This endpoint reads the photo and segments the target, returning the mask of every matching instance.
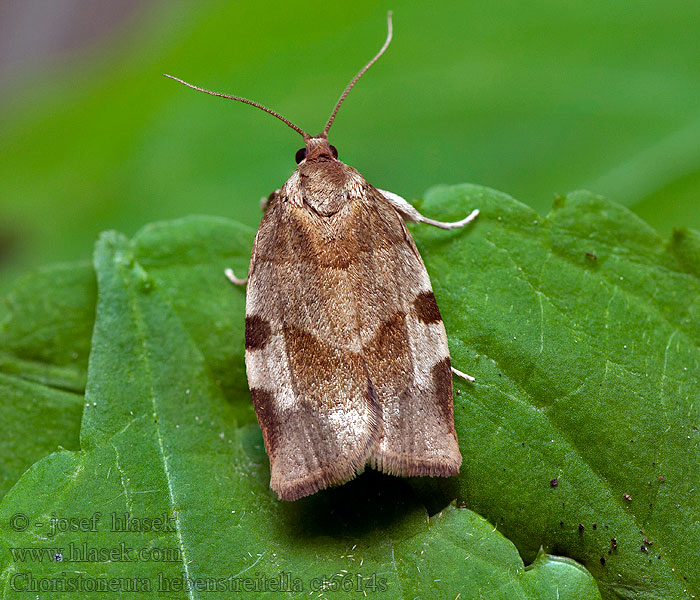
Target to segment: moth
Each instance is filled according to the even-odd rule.
[[[390,12],[387,37],[381,49],[354,77],[343,92],[322,132],[314,137],[269,108],[245,98],[214,92],[166,75],[196,90],[253,105],[275,116],[303,136],[305,146],[296,153],[297,168],[284,185],[263,201],[264,214],[254,241],[247,279],[237,279],[230,269],[225,273],[233,283],[247,284],[245,330],[245,361],[252,399],[270,462],[270,486],[282,500],[294,500],[352,479],[368,466],[388,474],[403,476],[455,476],[462,462],[454,422],[452,373],[474,380],[451,367],[446,333],[426,269],[405,222],[424,223],[445,229],[462,228],[479,214],[477,209],[459,222],[445,223],[426,218],[401,196],[371,186],[357,170],[339,161],[337,149],[329,143],[328,134],[340,107],[353,86],[387,49],[393,33]]]

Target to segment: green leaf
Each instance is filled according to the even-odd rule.
[[[94,322],[95,284],[94,271],[88,262],[43,268],[20,279],[6,299],[7,316],[0,326],[0,420],[4,451],[0,455],[0,499],[30,465],[59,447],[79,449],[79,436],[91,330]]]
[[[246,275],[255,230],[227,219],[204,216],[195,216],[182,219],[149,225],[137,233],[133,241],[133,251],[136,258],[168,294],[170,302],[205,358],[212,376],[228,397],[246,396],[246,401],[234,404],[236,418],[241,422],[256,423],[249,396],[244,363],[244,332],[245,288],[235,289],[224,276],[225,269],[231,267],[237,273]]]
[[[3,425],[2,430],[2,451],[0,455],[0,498],[14,485],[24,471],[32,464],[60,446],[78,450],[79,444],[80,421],[83,407],[83,396],[49,388],[20,378],[0,373],[0,421]]]
[[[15,374],[19,377],[56,388],[82,393],[84,389],[96,297],[95,277],[91,266],[88,262],[80,263],[62,264],[40,269],[26,275],[17,282],[11,292],[5,299],[8,314],[0,326],[2,345],[0,352],[0,368],[3,372]]]
[[[623,207],[582,191],[558,199],[552,212],[545,219],[499,192],[468,185],[433,189],[421,209],[442,219],[456,218],[475,206],[483,211],[471,231],[446,234],[422,228],[416,232],[449,333],[453,364],[477,378],[476,385],[457,384],[456,421],[464,459],[457,496],[494,523],[516,544],[526,559],[532,559],[539,547],[580,560],[597,579],[605,597],[684,598],[700,591],[700,498],[697,489],[700,448],[698,390],[700,386],[700,281],[697,275],[697,234],[692,232],[667,244],[648,226]]]
[[[455,416],[464,462],[460,478],[400,480],[369,472],[351,483],[288,505],[276,502],[268,488],[269,471],[258,428],[254,425],[243,370],[243,291],[231,287],[221,274],[227,265],[244,274],[253,231],[226,220],[199,217],[146,227],[129,245],[117,236],[111,262],[102,241],[98,322],[90,360],[90,379],[80,453],[59,452],[32,467],[0,505],[3,545],[38,545],[7,529],[8,517],[17,512],[40,515],[95,512],[86,505],[106,506],[102,513],[125,511],[128,500],[146,516],[178,507],[193,573],[250,573],[294,572],[304,579],[342,572],[380,573],[405,595],[416,585],[430,597],[461,593],[498,597],[492,588],[507,568],[516,573],[508,597],[552,597],[567,584],[590,582],[581,566],[539,552],[575,558],[591,572],[605,598],[690,598],[699,591],[700,503],[697,497],[700,300],[698,232],[679,229],[668,243],[623,207],[581,191],[559,199],[546,219],[501,193],[474,186],[438,187],[428,194],[421,211],[435,218],[457,219],[476,206],[483,212],[469,230],[447,232],[416,225],[415,236],[428,267],[448,331],[454,365],[478,378],[474,385],[456,382]],[[152,421],[146,416],[127,427],[133,417],[150,413],[143,400],[154,402],[170,473],[176,475],[171,499]],[[494,528],[466,509],[446,508],[453,499],[487,518],[505,537],[480,535]],[[116,455],[107,442],[125,427],[118,442],[123,477],[115,481]],[[472,587],[431,588],[436,579],[473,583]],[[49,289],[60,280],[49,271],[38,288]],[[111,532],[94,543],[115,545]],[[16,307],[16,321],[32,307]],[[530,566],[525,571],[510,542]],[[46,494],[47,484],[66,491]],[[487,540],[476,551],[473,538]],[[201,549],[215,538],[216,549]],[[32,435],[28,421],[19,430]],[[68,475],[81,468],[74,483]]]
[[[0,327],[0,371],[21,381],[0,379],[0,389],[7,402],[0,409],[6,412],[12,427],[3,432],[9,452],[0,454],[0,498],[32,463],[60,447],[79,448],[79,420],[95,311],[96,292],[94,271],[88,262],[42,268],[21,278],[7,298],[8,315]],[[236,391],[247,394],[243,357],[243,291],[232,292],[223,275],[224,268],[232,266],[242,273],[246,272],[254,230],[214,217],[190,217],[165,224],[151,224],[134,237],[134,251],[170,294],[173,303],[206,357],[212,374],[228,396]],[[255,422],[251,402],[245,401],[234,405],[240,422]],[[50,387],[17,397],[15,388],[27,389],[22,380],[34,382]],[[74,396],[57,393],[64,390],[82,395]]]
[[[570,560],[542,557],[526,570],[514,547],[489,524],[469,510],[450,507],[430,520],[404,480],[370,473],[349,484],[294,503],[281,504],[268,488],[269,472],[258,428],[250,425],[237,426],[234,407],[227,402],[203,355],[169,298],[170,292],[137,261],[134,252],[142,240],[132,244],[119,234],[107,233],[99,240],[95,255],[99,294],[90,360],[80,451],[55,453],[34,465],[0,503],[0,536],[7,551],[2,571],[3,597],[23,597],[32,585],[49,587],[43,597],[65,597],[65,591],[50,586],[111,585],[170,598],[210,597],[194,582],[189,592],[174,587],[181,579],[247,592],[246,597],[277,597],[280,583],[291,587],[290,597],[301,598],[324,591],[332,597],[351,597],[366,592],[387,598],[414,597],[417,590],[429,597],[497,598],[537,598],[556,590],[559,598],[584,599],[601,597],[590,575]],[[162,519],[161,526],[145,531],[116,531],[114,525],[130,517]],[[59,531],[70,517],[78,531]],[[98,597],[116,597],[120,594],[111,586]],[[114,551],[110,559],[89,554]],[[123,561],[137,553],[141,560]]]

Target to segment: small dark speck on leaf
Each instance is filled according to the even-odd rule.
[[[600,560],[601,565],[605,567],[606,561],[605,557],[601,557]]]
[[[563,526],[564,524],[563,520],[560,520],[560,526]]]
[[[558,478],[553,478],[550,482],[550,486],[552,487],[556,487],[558,484]]]
[[[594,254],[590,252],[586,252],[585,254],[587,258],[593,261],[597,260],[597,255]]]
[[[595,531],[597,528],[597,524],[595,523],[594,522],[592,526]]]
[[[616,538],[612,537],[611,540],[612,549],[617,549],[617,542]]]
[[[650,552],[649,551],[648,549],[645,545],[641,545],[641,546],[640,550],[646,553]]]
[[[584,525],[579,523],[578,528],[580,532],[583,532],[585,529]]]

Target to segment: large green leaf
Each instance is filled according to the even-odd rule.
[[[0,454],[0,498],[30,465],[60,446],[71,449],[78,449],[86,370],[95,309],[95,290],[94,271],[88,262],[43,268],[20,279],[6,299],[7,316],[0,326],[0,418],[3,450]]]
[[[578,558],[593,573],[606,596],[672,598],[696,594],[700,588],[700,499],[696,491],[700,458],[698,389],[700,385],[700,281],[697,275],[697,233],[678,233],[668,245],[647,225],[624,208],[584,192],[557,199],[554,210],[544,219],[507,196],[472,186],[435,189],[423,206],[424,211],[446,218],[456,217],[473,205],[483,210],[471,234],[420,231],[420,241],[450,335],[453,363],[477,377],[476,386],[461,386],[456,412],[464,459],[458,495],[497,525],[530,558],[540,546]]]
[[[375,474],[295,503],[281,504],[268,489],[269,472],[258,428],[239,425],[204,357],[158,282],[134,259],[133,246],[121,235],[107,232],[98,243],[95,255],[99,292],[79,452],[56,452],[32,467],[0,504],[1,541],[7,549],[2,571],[3,597],[23,597],[27,591],[47,591],[44,597],[64,597],[65,589],[45,589],[42,585],[76,586],[80,592],[108,584],[98,597],[118,597],[123,589],[149,590],[153,597],[186,598],[211,597],[201,586],[209,582],[217,592],[244,590],[246,597],[277,597],[280,579],[290,588],[290,597],[351,597],[367,592],[387,598],[437,597],[488,598],[600,598],[591,575],[573,561],[542,555],[526,570],[514,546],[470,510],[451,507],[430,519],[404,481]],[[113,531],[117,518],[162,518],[165,526],[149,531]],[[50,518],[83,517],[82,530],[54,532]],[[114,549],[117,558],[90,558],[91,549]],[[188,592],[172,586],[184,577],[192,584]]]
[[[2,451],[0,455],[0,498],[10,488],[30,465],[61,446],[70,449],[79,449],[80,420],[83,406],[83,396],[57,390],[2,373],[0,373],[0,418],[2,438]]]
[[[22,277],[5,299],[7,314],[0,327],[2,346],[0,350],[0,364],[4,372],[53,387],[81,393],[84,389],[91,334],[94,318],[96,292],[94,272],[89,262],[61,264],[37,270]]]
[[[0,370],[9,376],[0,380],[0,388],[6,401],[0,408],[9,417],[2,421],[8,424],[4,437],[8,451],[0,455],[0,497],[32,463],[59,447],[78,448],[79,423],[95,309],[95,275],[89,262],[44,268],[22,278],[7,298],[8,316],[0,326]],[[225,267],[232,265],[245,273],[254,232],[246,227],[212,217],[191,217],[185,220],[147,226],[134,239],[134,253],[171,295],[173,305],[205,355],[213,375],[226,394],[247,393],[242,348],[244,294],[240,291],[233,293],[222,274]],[[251,403],[236,403],[235,409],[241,422],[255,422]],[[17,397],[16,387],[26,390],[30,381],[46,385],[51,389],[38,387],[27,404],[28,393]],[[64,389],[80,395],[63,394]],[[11,400],[17,398],[17,407]]]
[[[193,573],[210,573],[214,561],[231,575],[249,566],[251,572],[272,573],[272,565],[308,578],[370,563],[372,572],[390,572],[392,585],[421,586],[429,598],[452,590],[430,591],[428,578],[415,580],[415,565],[422,574],[438,568],[466,598],[465,581],[494,582],[510,567],[520,574],[522,566],[500,538],[483,537],[489,554],[501,557],[483,571],[457,557],[463,552],[482,561],[484,554],[465,544],[482,537],[478,518],[463,509],[449,508],[425,525],[425,509],[436,515],[454,499],[484,516],[517,547],[526,562],[534,561],[539,549],[575,558],[589,568],[605,598],[689,598],[699,589],[700,506],[695,493],[698,472],[697,409],[700,327],[697,232],[679,230],[668,243],[624,208],[583,192],[560,199],[545,219],[501,193],[473,186],[434,189],[421,208],[435,218],[457,218],[474,206],[483,211],[470,231],[444,232],[418,226],[415,230],[448,330],[454,365],[478,377],[475,385],[457,384],[456,421],[465,464],[455,480],[416,479],[409,482],[370,473],[347,485],[289,505],[274,501],[267,487],[269,472],[245,386],[242,365],[243,295],[220,275],[226,265],[244,273],[252,231],[222,219],[194,218],[147,227],[128,246],[120,237],[104,238],[116,247],[110,260],[107,241],[102,241],[98,319],[90,362],[90,380],[80,453],[57,453],[31,468],[0,506],[5,545],[30,546],[29,538],[7,531],[7,516],[19,512],[35,515],[90,512],[88,505],[133,503],[148,515],[178,506],[190,558],[218,536],[224,560],[216,550],[197,560]],[[512,582],[526,597],[540,597],[524,582],[553,586],[555,565],[563,571],[561,582],[572,582],[578,567],[545,556]],[[51,495],[53,507],[39,490],[65,483],[71,490]],[[259,563],[240,563],[239,548],[246,548]],[[74,484],[59,473],[81,471]],[[116,451],[110,447],[117,431],[122,438]],[[162,450],[152,439],[162,428]],[[44,288],[58,279],[47,271]],[[387,547],[393,547],[392,563],[387,566]],[[31,423],[20,423],[21,432],[31,432]],[[93,311],[88,297],[82,314]]]

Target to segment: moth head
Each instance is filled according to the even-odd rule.
[[[305,147],[296,152],[296,160],[297,164],[307,161],[337,160],[338,153],[335,147],[328,143],[328,132],[342,104],[352,88],[360,78],[378,59],[385,51],[391,42],[392,34],[392,14],[389,10],[387,17],[387,38],[379,51],[355,76],[347,86],[337,102],[323,131],[318,136],[311,136],[302,129],[278,113],[258,103],[239,96],[229,95],[212,91],[196,86],[171,75],[165,74],[163,75],[196,90],[212,95],[242,102],[256,107],[276,117],[300,134],[304,138]]]
[[[303,161],[325,161],[336,160],[338,157],[338,152],[335,146],[331,145],[326,137],[318,136],[305,139],[305,147],[299,149],[296,153],[295,160],[298,165]]]

